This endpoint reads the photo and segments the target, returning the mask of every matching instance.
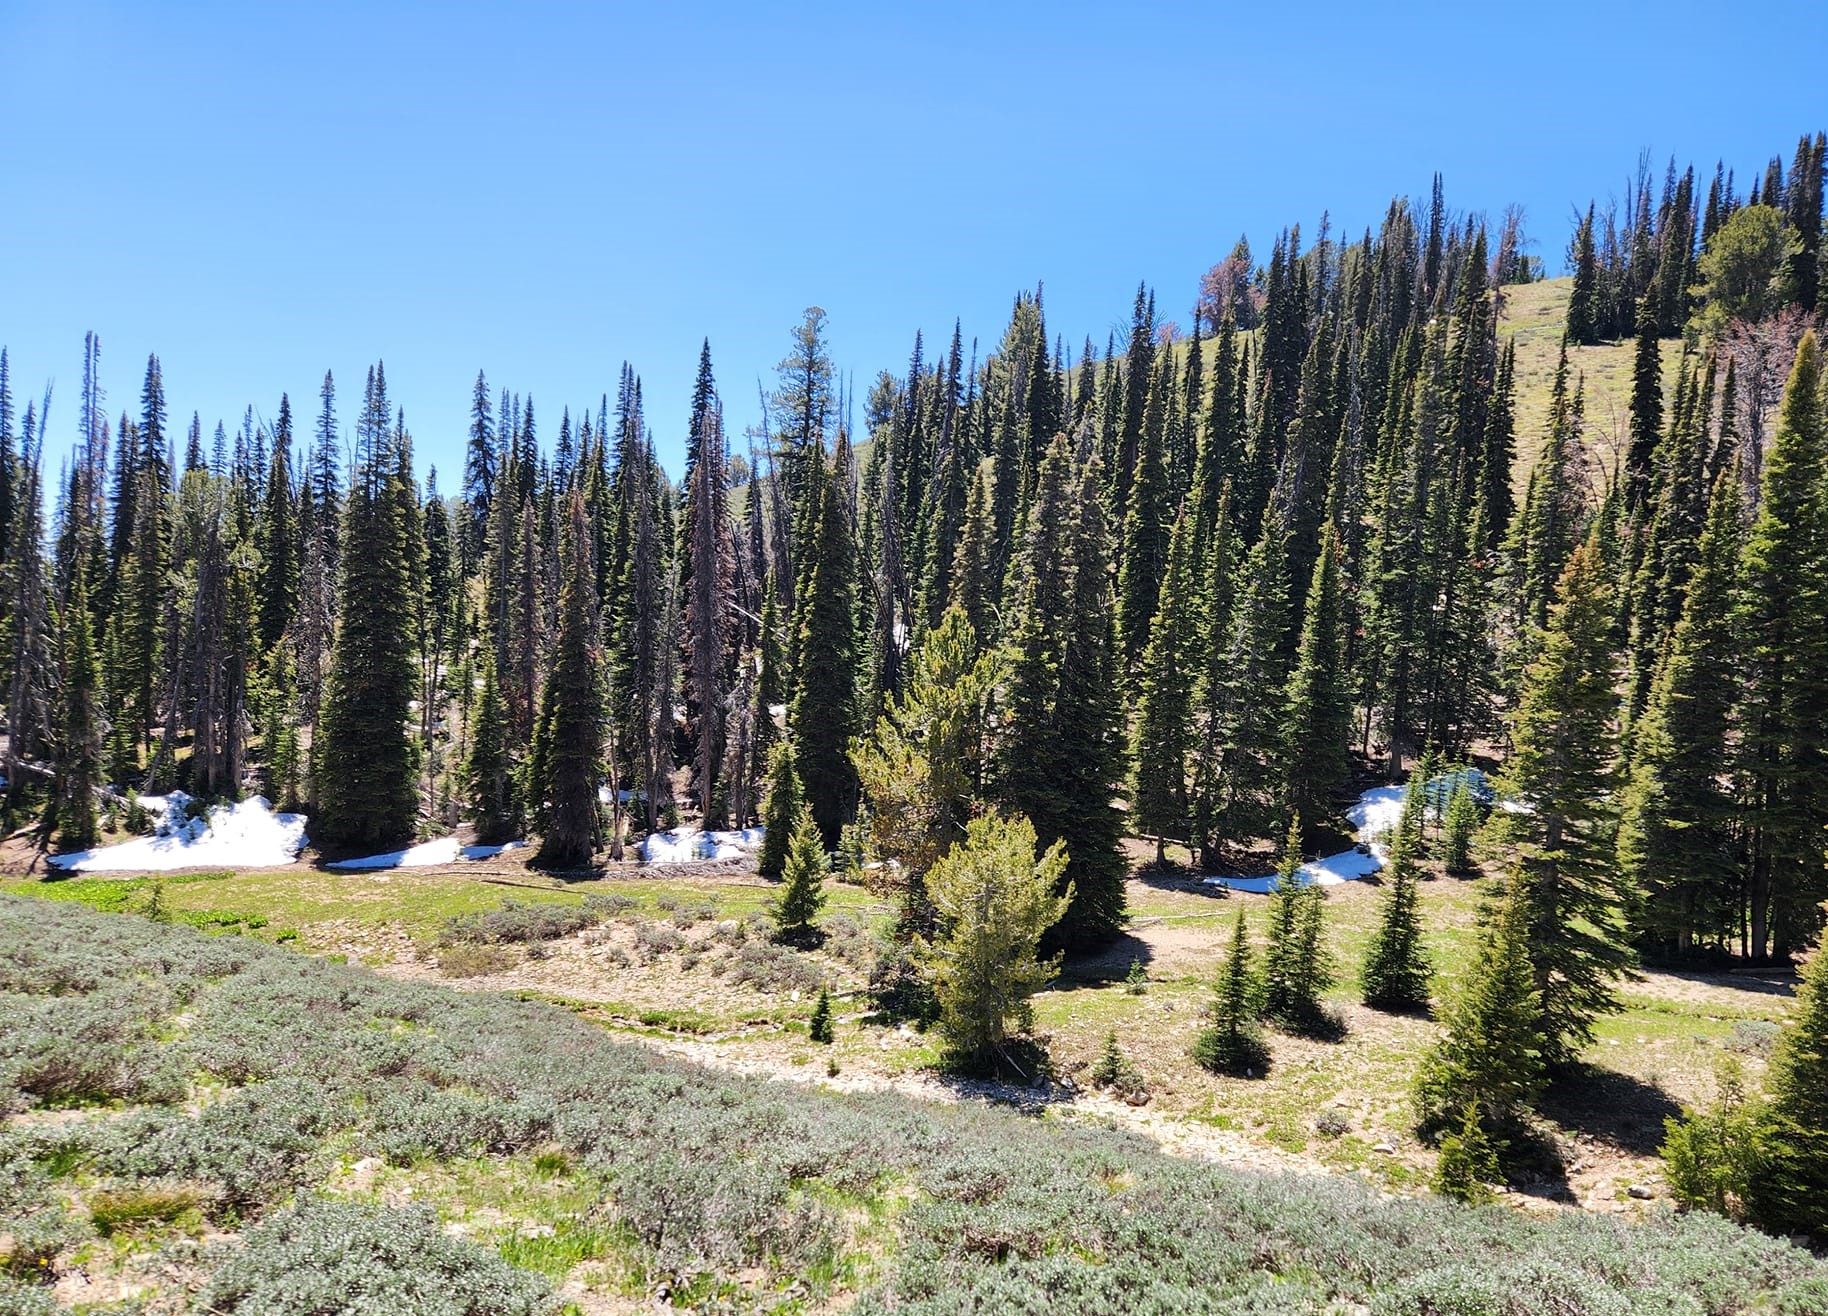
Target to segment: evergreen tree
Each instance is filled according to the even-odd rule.
[[[1632,771],[1622,800],[1618,852],[1620,869],[1632,889],[1635,933],[1641,945],[1668,953],[1687,950],[1698,936],[1720,946],[1734,935],[1740,922],[1740,870],[1731,779],[1731,740],[1740,640],[1734,624],[1733,602],[1743,529],[1743,507],[1738,476],[1730,469],[1717,481],[1682,612],[1653,683],[1646,711],[1634,726]]]
[[[861,729],[858,694],[857,565],[846,491],[847,465],[842,463],[821,482],[823,491],[815,536],[807,545],[808,564],[801,593],[798,678],[790,719],[798,772],[804,793],[829,847],[836,847],[842,826],[850,820],[856,807],[857,779],[849,754],[851,743]]]
[[[1351,734],[1351,711],[1344,668],[1341,582],[1338,539],[1330,525],[1325,529],[1307,597],[1305,618],[1285,700],[1284,803],[1290,812],[1312,823],[1332,816],[1335,796],[1345,783],[1349,769],[1348,744]]]
[[[506,716],[499,689],[491,647],[484,645],[481,650],[482,684],[470,730],[470,746],[465,768],[470,794],[469,814],[479,844],[489,845],[507,842],[518,833],[521,815],[515,779],[506,749]]]
[[[1569,339],[1578,344],[1592,344],[1599,341],[1598,268],[1593,225],[1594,209],[1591,205],[1576,234],[1573,257],[1574,277],[1567,316],[1567,334]]]
[[[1530,897],[1525,877],[1512,876],[1500,903],[1490,911],[1475,964],[1451,999],[1446,1014],[1446,1031],[1425,1060],[1417,1080],[1417,1101],[1424,1130],[1463,1126],[1468,1110],[1476,1110],[1485,1127],[1496,1132],[1514,1124],[1540,1091],[1545,1076],[1540,1035],[1541,1008],[1529,952]]]
[[[1750,1210],[1759,1224],[1773,1231],[1828,1236],[1828,955],[1818,950],[1809,963],[1798,991],[1797,1008],[1773,1056],[1767,1082],[1769,1102],[1762,1142],[1762,1163],[1750,1182]]]
[[[1221,972],[1209,1022],[1196,1039],[1192,1056],[1201,1067],[1217,1073],[1246,1077],[1263,1076],[1269,1069],[1270,1053],[1258,1023],[1255,983],[1243,912],[1235,920],[1229,952]]]
[[[1737,643],[1747,678],[1739,714],[1750,853],[1748,952],[1757,959],[1771,950],[1782,956],[1804,945],[1820,924],[1819,902],[1824,894],[1821,832],[1828,817],[1828,798],[1819,785],[1827,744],[1820,710],[1828,706],[1828,604],[1817,584],[1828,574],[1828,531],[1823,472],[1828,463],[1828,427],[1823,424],[1818,343],[1810,331],[1799,345],[1763,470],[1761,505],[1746,541],[1741,564]]]
[[[1454,786],[1449,795],[1443,817],[1443,859],[1445,868],[1451,873],[1466,872],[1470,866],[1472,840],[1479,821],[1479,810],[1468,781],[1466,772],[1456,773]]]
[[[266,487],[262,500],[258,542],[261,576],[258,594],[259,620],[258,634],[261,646],[267,650],[276,645],[285,632],[298,605],[300,582],[300,561],[291,462],[292,420],[289,397],[282,394],[275,431]]]
[[[414,576],[421,545],[416,542],[417,495],[409,478],[410,454],[390,429],[384,379],[377,369],[358,431],[359,465],[348,499],[343,531],[343,567],[339,592],[346,605],[334,639],[313,768],[318,807],[313,837],[322,847],[363,852],[389,850],[412,840],[417,815],[416,750],[408,731],[416,683],[413,652]]]
[[[770,753],[763,840],[758,856],[757,869],[760,876],[776,881],[783,876],[798,816],[803,806],[803,798],[791,743],[784,741],[775,743]]]
[[[782,889],[772,908],[781,939],[790,942],[806,942],[815,934],[815,921],[827,898],[823,883],[830,864],[820,831],[808,807],[802,802],[793,820],[791,836],[782,871]]]
[[[581,491],[574,488],[568,499],[568,513],[561,548],[562,577],[557,642],[551,672],[545,686],[542,734],[545,777],[539,782],[543,835],[535,862],[551,868],[578,868],[588,863],[603,839],[596,795],[602,775],[603,698],[599,680],[598,607],[595,589],[594,544]]]
[[[1261,999],[1263,1015],[1289,1031],[1319,1034],[1330,1030],[1322,999],[1332,983],[1331,960],[1324,946],[1324,888],[1301,874],[1300,819],[1292,817],[1272,896]]]
[[[1192,737],[1192,693],[1197,663],[1198,616],[1194,595],[1192,521],[1185,513],[1176,521],[1156,615],[1142,663],[1140,700],[1131,749],[1133,768],[1130,796],[1132,826],[1141,833],[1156,835],[1156,864],[1164,864],[1166,838],[1184,836],[1188,820],[1187,769]]]
[[[1383,902],[1377,927],[1367,948],[1361,972],[1361,998],[1369,1007],[1390,1012],[1425,1012],[1429,1006],[1432,965],[1422,945],[1422,928],[1418,902],[1418,873],[1414,855],[1415,839],[1411,828],[1399,825],[1392,840],[1388,871],[1389,890]]]
[[[936,863],[926,878],[940,930],[933,939],[917,938],[914,951],[929,975],[940,1010],[940,1029],[954,1063],[969,1068],[995,1068],[1011,1061],[1006,1048],[1013,1031],[1025,1031],[1033,1022],[1027,999],[1056,973],[1058,960],[1043,961],[1037,955],[1043,934],[1063,916],[1072,891],[1058,892],[1067,857],[1058,842],[1037,858],[1036,831],[1025,818],[1005,818],[993,813],[972,820],[962,841]]]
[[[63,634],[62,674],[58,697],[55,794],[50,817],[62,849],[79,850],[93,846],[100,837],[94,795],[102,783],[101,762],[103,731],[99,706],[100,674],[89,612],[86,583],[79,560],[70,595],[62,610]]]
[[[824,1045],[831,1045],[834,1040],[834,1031],[831,1000],[829,990],[822,984],[808,1027],[808,1034],[811,1041]]]
[[[1591,1039],[1593,1018],[1618,1006],[1614,983],[1629,970],[1630,956],[1623,942],[1623,898],[1614,861],[1618,774],[1612,649],[1612,588],[1596,542],[1577,548],[1561,578],[1545,635],[1525,678],[1512,728],[1513,751],[1499,786],[1501,796],[1526,802],[1530,812],[1510,815],[1520,843],[1519,872],[1529,914],[1528,943],[1543,1030],[1542,1053],[1548,1064],[1570,1063]]]

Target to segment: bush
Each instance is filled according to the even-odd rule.
[[[196,1185],[180,1183],[143,1185],[93,1192],[88,1199],[90,1218],[96,1228],[105,1235],[146,1223],[169,1223],[197,1208],[207,1198],[207,1193]]]
[[[1738,1221],[1744,1218],[1748,1192],[1761,1167],[1761,1110],[1745,1095],[1743,1074],[1736,1060],[1724,1061],[1716,1077],[1717,1097],[1712,1106],[1704,1110],[1685,1108],[1680,1119],[1665,1120],[1666,1139],[1660,1149],[1666,1177],[1678,1202],[1686,1208],[1706,1209]]]
[[[764,941],[749,941],[740,947],[731,980],[735,985],[747,984],[766,992],[809,991],[821,985],[820,971],[810,959],[788,948]]]
[[[532,1316],[552,1310],[547,1288],[539,1278],[514,1269],[492,1253],[446,1234],[429,1208],[392,1209],[361,1203],[306,1196],[248,1233],[244,1241],[215,1272],[196,1301],[197,1310],[251,1316],[309,1316],[329,1312],[411,1312],[421,1316]]]
[[[633,905],[634,901],[618,893],[587,896],[583,905],[529,904],[509,899],[497,910],[456,916],[445,920],[438,937],[441,945],[494,945],[534,943],[558,939],[593,926]]]
[[[1497,1152],[1481,1124],[1479,1107],[1477,1101],[1467,1104],[1459,1130],[1442,1138],[1432,1184],[1436,1192],[1463,1203],[1478,1204],[1490,1201],[1494,1195],[1488,1185],[1499,1178]]]

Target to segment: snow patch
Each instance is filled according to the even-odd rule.
[[[760,846],[764,833],[764,828],[755,827],[733,831],[721,830],[706,832],[693,828],[682,828],[651,834],[641,842],[639,847],[644,863],[676,863],[739,858]]]
[[[1405,789],[1400,786],[1383,786],[1367,789],[1347,812],[1347,818],[1357,827],[1360,846],[1303,864],[1294,874],[1297,885],[1329,886],[1366,878],[1380,871],[1384,865],[1375,841],[1395,828],[1400,819]],[[1279,875],[1266,876],[1210,876],[1202,879],[1202,884],[1257,894],[1269,894],[1279,885]]]
[[[270,801],[258,794],[234,803],[211,806],[202,817],[185,816],[191,797],[181,791],[165,796],[138,796],[138,803],[155,818],[154,834],[118,844],[51,858],[50,863],[65,870],[80,872],[158,871],[203,867],[254,868],[285,866],[294,863],[305,842],[306,815],[274,812]]]
[[[456,836],[447,836],[422,843],[404,850],[328,863],[325,867],[346,870],[367,870],[437,866],[484,859],[523,846],[524,842],[517,841],[491,846],[459,846]]]

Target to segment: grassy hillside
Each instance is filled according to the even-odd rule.
[[[1540,1219],[1431,1201],[1389,1200],[1351,1180],[1244,1174],[1166,1156],[1139,1138],[965,1105],[941,1108],[886,1095],[838,1096],[671,1063],[547,1004],[394,981],[241,937],[221,937],[63,904],[0,895],[0,1109],[11,1111],[0,1139],[0,1310],[161,1311],[286,1314],[366,1300],[364,1309],[437,1313],[621,1312],[664,1293],[676,1304],[731,1310],[902,1312],[1540,1311],[1546,1294],[1565,1312],[1815,1310],[1828,1294],[1828,1267],[1801,1250],[1707,1217],[1661,1217],[1639,1227],[1567,1213]]]
[[[1504,288],[1505,305],[1498,326],[1499,341],[1510,335],[1517,345],[1516,414],[1517,461],[1513,482],[1520,495],[1546,435],[1553,379],[1565,326],[1572,280],[1571,276]],[[1569,349],[1571,375],[1585,378],[1587,431],[1586,452],[1599,470],[1612,470],[1626,442],[1634,345],[1631,340]],[[1682,350],[1680,340],[1670,339],[1661,343],[1666,407],[1673,401],[1673,370]]]

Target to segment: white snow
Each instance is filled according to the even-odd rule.
[[[1348,809],[1346,815],[1358,830],[1358,838],[1362,841],[1374,841],[1392,832],[1400,820],[1407,791],[1405,787],[1398,784],[1371,788],[1360,795],[1359,801]]]
[[[192,798],[180,791],[167,796],[139,796],[139,803],[156,818],[154,834],[110,846],[54,857],[49,862],[65,870],[82,872],[159,871],[203,867],[252,868],[292,865],[305,842],[306,815],[274,812],[270,801],[256,794],[236,803],[211,806],[203,817],[187,818],[184,810]]]
[[[361,870],[403,868],[444,865],[487,858],[522,846],[524,842],[517,841],[495,846],[474,846],[460,847],[456,837],[448,836],[428,841],[401,851],[332,862],[324,866],[335,869]]]
[[[757,827],[733,831],[718,830],[709,832],[683,827],[673,830],[651,834],[641,842],[639,847],[644,863],[689,862],[738,858],[760,846],[765,829]]]
[[[1360,842],[1369,850],[1362,853],[1356,848],[1314,860],[1302,865],[1296,872],[1297,883],[1328,886],[1365,878],[1382,870],[1383,864],[1376,841],[1395,827],[1400,818],[1405,790],[1402,786],[1384,786],[1367,789],[1347,812],[1347,818],[1357,826]],[[1257,894],[1268,894],[1276,888],[1279,878],[1274,874],[1266,876],[1210,876],[1202,879],[1202,884]]]

